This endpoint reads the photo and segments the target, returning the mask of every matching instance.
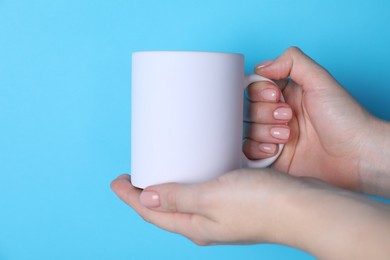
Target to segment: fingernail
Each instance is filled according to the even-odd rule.
[[[265,153],[272,154],[274,154],[276,151],[276,145],[274,144],[259,144],[259,150]]]
[[[277,94],[275,90],[273,89],[265,89],[260,92],[260,96],[265,100],[270,101],[275,101],[276,103],[277,99],[277,95],[276,97]]]
[[[262,64],[264,65],[259,65],[255,68],[257,69],[261,69],[267,66],[267,64]]]
[[[292,112],[291,108],[287,107],[281,107],[277,109],[276,109],[273,114],[274,118],[280,120],[288,120],[292,118]]]
[[[274,127],[272,128],[271,129],[271,135],[275,138],[283,140],[287,140],[288,139],[290,134],[290,130],[289,128],[281,127]]]
[[[158,193],[153,191],[143,191],[140,196],[140,201],[142,205],[148,208],[156,208],[160,206],[160,198]]]
[[[257,65],[255,69],[262,69],[268,66],[273,63],[273,60],[267,60],[269,61],[265,61]]]

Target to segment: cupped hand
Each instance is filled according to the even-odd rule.
[[[214,180],[199,184],[163,184],[148,187],[143,191],[133,186],[129,175],[121,175],[111,183],[111,187],[116,194],[145,220],[165,230],[183,235],[199,245],[231,244],[276,243],[294,247],[308,252],[321,259],[389,259],[390,252],[388,248],[390,231],[390,207],[386,205],[357,194],[328,185],[310,178],[298,178],[270,169],[241,169],[226,174]],[[357,251],[356,245],[361,245]]]
[[[163,184],[149,187],[142,191],[131,184],[131,179],[129,175],[121,175],[111,183],[111,187],[118,197],[131,207],[145,220],[163,229],[183,235],[199,245],[222,244],[242,244],[266,242],[282,243],[281,238],[277,234],[285,236],[288,229],[283,226],[287,222],[285,211],[292,205],[286,205],[288,200],[301,191],[306,189],[301,189],[299,180],[271,169],[258,170],[244,169],[228,173],[215,180],[200,184]]]

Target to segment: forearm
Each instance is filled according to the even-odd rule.
[[[368,122],[371,126],[369,142],[367,142],[363,148],[362,155],[360,159],[359,171],[360,185],[360,190],[366,193],[390,198],[390,123],[374,119],[373,122]]]
[[[380,203],[347,191],[336,189],[320,183],[309,181],[310,182],[295,195],[287,199],[285,209],[286,210],[285,219],[280,219],[280,224],[276,243],[280,243],[299,248],[309,252],[322,259],[390,259],[390,206]]]

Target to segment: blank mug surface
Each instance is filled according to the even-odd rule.
[[[133,54],[132,61],[132,99],[131,154],[131,173],[133,185],[142,188],[152,185],[169,182],[190,183],[196,183],[206,181],[217,177],[229,171],[240,168],[242,156],[243,91],[244,87],[244,57],[239,54],[196,52],[138,52]]]

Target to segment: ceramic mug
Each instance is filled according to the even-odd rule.
[[[185,183],[199,183],[215,178],[225,173],[241,167],[262,168],[269,166],[277,159],[283,148],[283,144],[279,144],[278,152],[274,157],[258,160],[250,160],[245,157],[242,151],[244,89],[250,84],[256,81],[271,81],[256,74],[244,75],[244,56],[240,54],[211,52],[159,51],[133,52],[132,59],[132,96],[131,125],[131,174],[132,184],[137,187],[142,188],[152,185],[170,182]]]

